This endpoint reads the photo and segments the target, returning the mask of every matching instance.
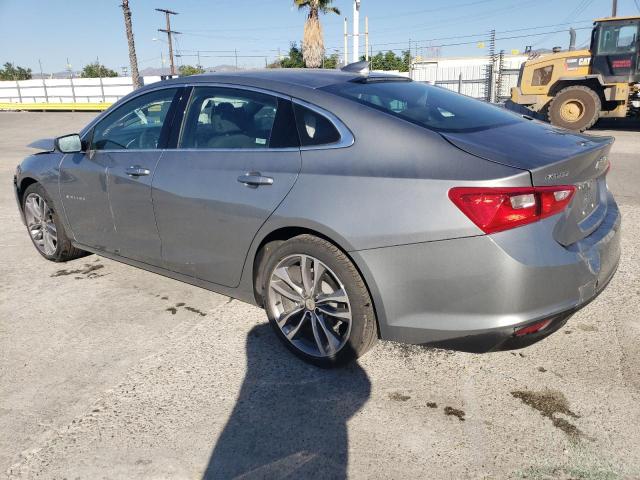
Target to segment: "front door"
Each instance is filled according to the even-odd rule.
[[[94,128],[90,154],[100,164],[106,166],[106,186],[108,195],[109,211],[113,226],[113,232],[108,249],[122,256],[147,263],[161,264],[161,244],[156,225],[151,193],[151,182],[162,152],[163,143],[170,125],[170,108],[174,99],[179,95],[180,88],[169,88],[154,91],[138,96],[115,110],[99,122]]]
[[[255,234],[292,188],[301,167],[299,143],[290,100],[250,90],[207,86],[194,88],[189,100],[177,149],[166,150],[159,162],[153,181],[153,194],[157,223],[163,246],[163,258],[167,268],[230,288],[238,285],[247,253]]]

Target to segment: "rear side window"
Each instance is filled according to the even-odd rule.
[[[334,144],[340,140],[340,134],[332,122],[322,115],[310,109],[300,105],[294,104],[295,115],[301,146],[317,146]]]
[[[451,132],[478,131],[518,122],[517,116],[501,108],[453,92],[446,89],[412,81],[379,81],[370,83],[348,82],[327,86],[322,89],[435,131]]]
[[[195,87],[191,96],[183,125],[179,148],[190,148],[259,149],[268,147],[276,117],[279,101],[273,96],[253,91],[218,87]]]

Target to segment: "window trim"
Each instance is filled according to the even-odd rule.
[[[184,105],[184,109],[176,108],[175,114],[171,120],[172,124],[163,149],[140,149],[135,151],[172,151],[176,150],[188,152],[192,151],[197,152],[280,152],[326,150],[351,147],[355,142],[355,137],[351,131],[337,116],[321,107],[298,98],[275,91],[251,86],[231,83],[213,82],[187,82],[153,86],[130,96],[121,104],[123,105],[145,94],[159,90],[176,88],[183,89],[182,99],[174,99],[172,106],[180,107]],[[174,129],[178,129],[175,139],[182,135],[186,114],[186,107],[195,87],[217,87],[257,92],[283,99],[307,108],[327,118],[337,130],[340,136],[340,141],[328,144],[309,146],[255,149],[247,148],[178,148],[178,143],[172,144]],[[104,116],[100,115],[85,127],[86,131],[83,135],[83,139],[87,136],[93,136],[94,127],[109,113],[107,109]],[[99,150],[103,152],[127,152],[128,150]]]

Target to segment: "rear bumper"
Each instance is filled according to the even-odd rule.
[[[353,252],[352,256],[367,279],[374,301],[382,338],[406,343],[425,344],[467,351],[481,352],[522,347],[544,338],[561,327],[575,311],[583,307],[601,292],[615,273],[620,256],[620,238],[621,216],[613,198],[609,193],[607,201],[607,213],[601,225],[589,236],[568,247],[562,246],[553,239],[553,231],[558,219],[552,217],[537,223],[498,234]],[[514,337],[515,330],[550,317],[553,321],[540,332],[522,337]]]

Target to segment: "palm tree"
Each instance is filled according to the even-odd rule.
[[[325,52],[323,38],[322,28],[319,19],[319,12],[324,14],[333,13],[340,15],[339,9],[331,5],[333,0],[294,0],[294,5],[301,9],[308,9],[308,15],[305,23],[302,49],[305,65],[309,68],[317,68],[321,67]]]
[[[137,58],[135,48],[131,16],[131,11],[129,7],[129,0],[122,0],[121,6],[123,10],[129,53],[130,65],[132,77],[132,82],[135,90],[141,86],[138,70]]]

